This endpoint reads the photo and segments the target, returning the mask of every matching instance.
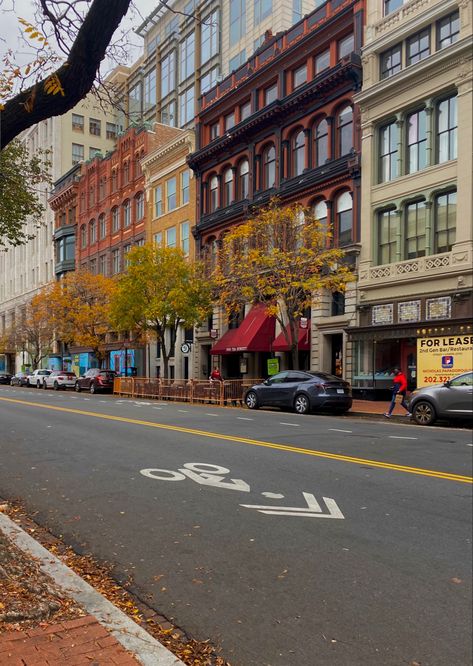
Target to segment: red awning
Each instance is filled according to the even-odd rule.
[[[237,329],[229,329],[216,343],[212,348],[210,354],[220,354],[218,355],[242,352],[270,352],[275,332],[275,322],[274,317],[269,317],[266,313],[266,306],[263,304],[257,304],[252,307],[250,311],[241,324]]]
[[[310,351],[310,331],[311,321],[312,320],[308,319],[307,324],[307,328],[298,328],[298,347],[299,351]],[[290,351],[290,348],[287,342],[283,332],[281,332],[277,337],[274,342],[272,346],[272,350],[276,352],[281,352]]]

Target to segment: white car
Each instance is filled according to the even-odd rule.
[[[30,386],[38,388],[42,388],[44,380],[44,378],[50,375],[52,371],[45,369],[36,369],[32,374],[28,376],[28,386]]]
[[[76,377],[75,373],[68,371],[63,371],[55,370],[48,375],[43,377],[43,389],[52,388],[55,390],[71,388],[72,390],[75,386],[77,377]]]

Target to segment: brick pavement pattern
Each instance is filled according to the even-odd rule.
[[[7,666],[81,666],[86,665],[91,666],[138,666],[138,662],[97,620],[94,616],[89,615],[81,618],[19,632],[8,631],[0,634],[0,665]]]

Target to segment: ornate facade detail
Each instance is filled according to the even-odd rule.
[[[419,272],[419,262],[417,261],[410,261],[412,262],[402,263],[397,265],[396,268],[396,273],[398,274],[402,274],[415,273]]]
[[[450,265],[450,255],[444,256],[439,256],[431,258],[426,258],[425,263],[425,269],[430,270],[443,267],[446,267]]]

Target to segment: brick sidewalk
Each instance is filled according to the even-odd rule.
[[[91,615],[57,624],[53,624],[43,627],[39,627],[22,632],[8,631],[0,634],[0,665],[7,666],[80,666],[86,665],[91,666],[137,666],[139,662],[125,650],[111,634]]]
[[[348,414],[352,413],[380,415],[383,415],[388,409],[390,402],[389,400],[383,401],[371,401],[354,399],[352,407]],[[393,413],[394,416],[405,416],[406,412],[399,404],[396,404]],[[409,419],[405,418],[407,422]]]

